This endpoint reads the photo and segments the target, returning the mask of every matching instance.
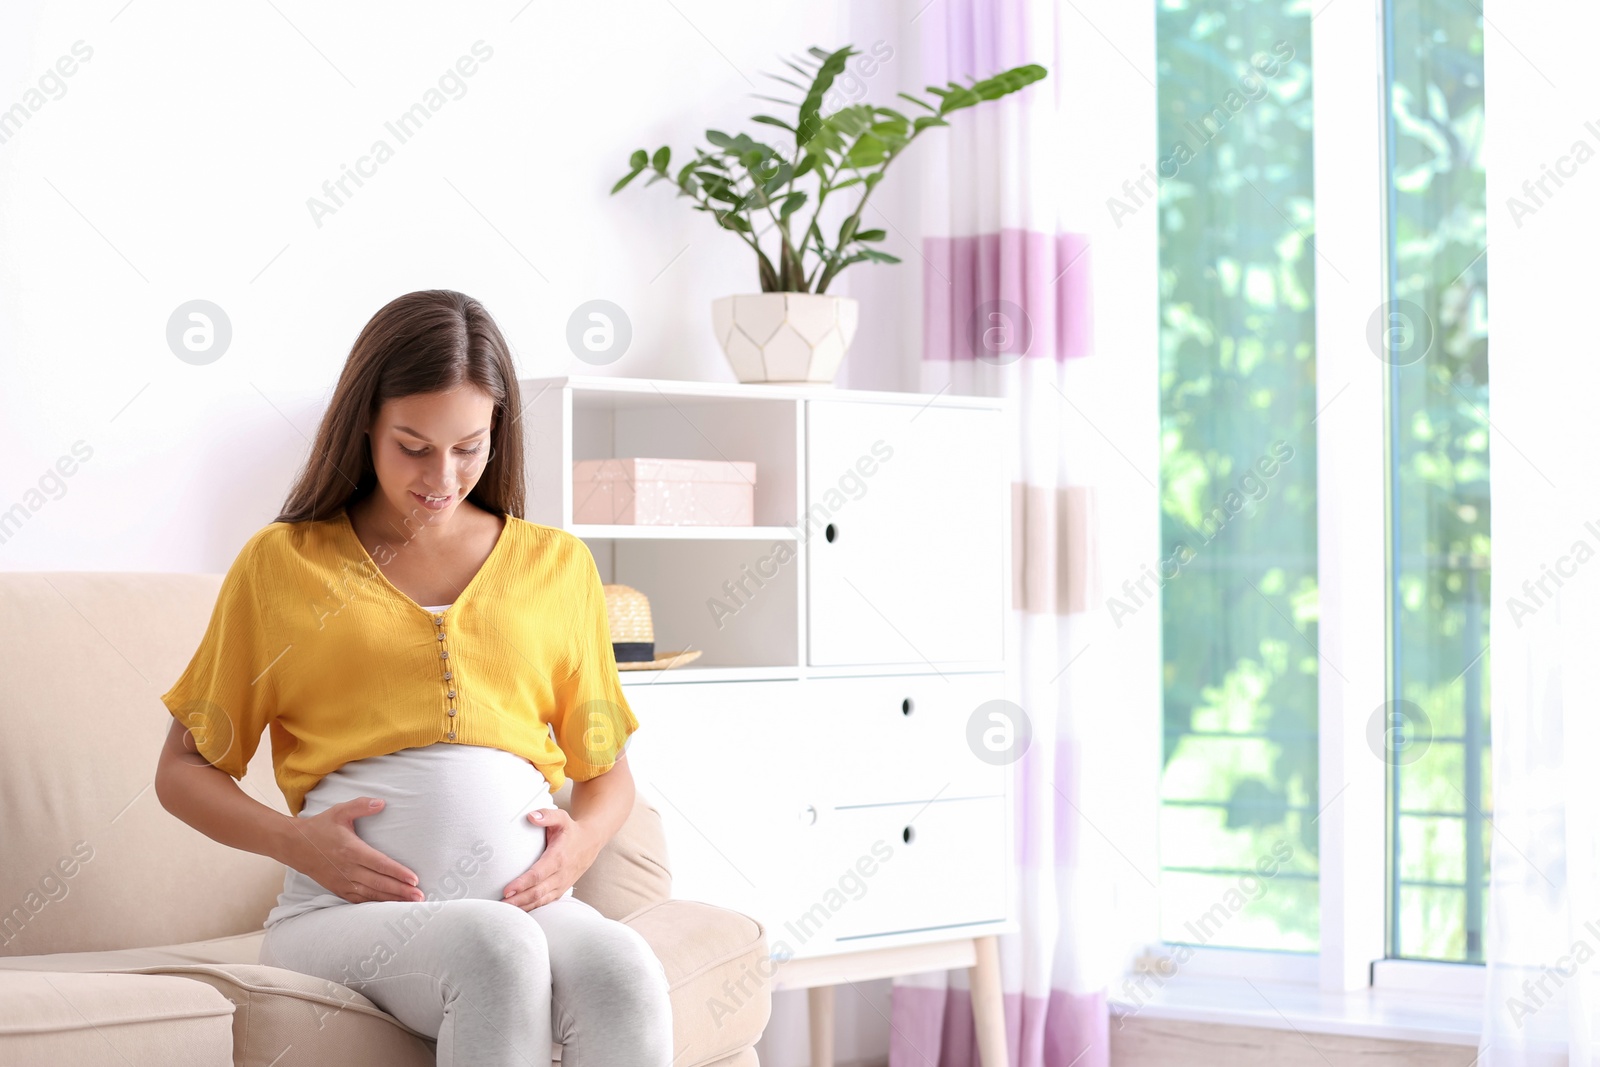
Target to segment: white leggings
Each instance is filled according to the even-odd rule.
[[[259,962],[332,980],[359,992],[410,1028],[436,1039],[438,1067],[551,1067],[553,1041],[562,1043],[562,1067],[671,1067],[673,1024],[665,969],[641,935],[570,895],[530,911],[502,901],[473,898],[343,903],[290,917],[267,928]]]

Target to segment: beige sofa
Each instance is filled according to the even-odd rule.
[[[284,869],[277,861],[217,844],[166,812],[154,796],[153,775],[170,716],[158,698],[182,671],[202,635],[220,584],[221,575],[63,572],[0,574],[0,659],[5,689],[0,711],[0,1064],[100,1065],[106,1064],[423,1067],[434,1063],[434,1044],[344,985],[257,963],[263,920],[281,889]],[[639,931],[655,949],[671,981],[675,1026],[673,1067],[751,1067],[772,1005],[764,967],[765,929],[749,917],[702,903],[670,899],[670,876],[659,814],[640,797],[628,821],[575,888],[575,896]],[[260,800],[286,811],[272,775],[270,744],[263,738],[243,786]],[[570,800],[570,783],[555,798],[565,808]]]

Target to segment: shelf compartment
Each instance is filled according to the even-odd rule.
[[[795,400],[757,397],[706,397],[584,389],[574,389],[571,394],[571,461],[640,457],[753,462],[757,465],[753,495],[754,527],[683,526],[636,526],[628,530],[712,531],[709,536],[763,536],[750,534],[728,535],[718,531],[795,526],[799,512],[799,470],[800,406]],[[565,510],[563,525],[571,526],[572,475],[569,463],[563,471]]]
[[[791,678],[799,672],[799,560],[793,540],[760,541],[725,539],[650,538],[585,538],[604,582],[629,585],[648,596],[657,651],[699,649],[703,655],[692,664],[672,672],[709,668],[787,668]]]

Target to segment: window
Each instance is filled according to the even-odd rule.
[[[1482,16],[1471,0],[1384,0],[1381,42],[1351,10],[1314,23],[1327,4],[1247,0],[1157,0],[1162,596],[1164,735],[1160,826],[1162,937],[1172,943],[1305,954],[1335,951],[1361,975],[1372,956],[1480,962],[1491,803],[1488,770],[1489,466]],[[1372,639],[1372,678],[1388,677],[1383,707],[1339,710],[1342,733],[1374,726],[1369,804],[1373,862],[1319,856],[1318,812],[1350,784],[1319,782],[1319,676],[1338,667],[1319,655],[1319,618],[1334,619],[1317,586],[1319,550],[1366,575],[1387,571],[1387,598],[1338,604],[1340,622],[1388,636],[1386,652]],[[1357,303],[1385,388],[1366,414],[1317,430],[1317,286]],[[1387,566],[1357,555],[1363,547],[1318,542],[1317,452],[1356,432],[1374,450],[1382,423],[1384,513],[1377,508],[1378,463],[1372,465],[1373,507],[1350,512],[1387,547]],[[1371,173],[1370,194],[1329,190],[1319,211],[1313,191],[1313,139],[1321,146],[1383,145],[1381,169],[1356,161],[1323,170],[1355,184]],[[1312,35],[1322,62],[1360,119],[1313,138]],[[1382,279],[1336,265],[1313,243],[1318,225],[1358,233]],[[1347,939],[1353,915],[1371,915],[1372,938],[1324,945],[1321,917],[1333,908]],[[1371,110],[1344,71],[1377,64],[1383,78],[1382,110]],[[1336,339],[1360,340],[1346,303],[1323,309]],[[1378,833],[1387,831],[1387,871],[1377,860]]]
[[[1317,554],[1312,150],[1311,12],[1285,3],[1164,0],[1157,12],[1160,327],[1162,584],[1164,699],[1161,853],[1161,934],[1168,942],[1309,952],[1319,948]]]
[[[1390,883],[1387,950],[1391,956],[1481,963],[1489,833],[1488,641],[1489,637],[1489,468],[1483,46],[1482,14],[1470,0],[1391,0],[1385,5],[1387,286],[1385,346],[1388,365],[1391,704],[1388,717]]]

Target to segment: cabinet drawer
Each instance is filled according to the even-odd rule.
[[[969,736],[969,724],[980,705],[1005,696],[1004,675],[950,673],[945,675],[811,679],[801,689],[802,710],[798,720],[809,739],[800,738],[806,752],[825,757],[808,761],[813,774],[799,784],[813,796],[805,802],[843,806],[995,795],[1004,792],[1011,767],[981,760],[975,747],[994,735]]]
[[[1011,836],[1005,797],[990,797],[919,804],[884,805],[824,813],[811,828],[817,835],[810,852],[818,859],[809,870],[795,873],[805,892],[791,897],[791,918],[771,935],[797,950],[820,943],[845,943],[873,936],[1005,919],[1008,908],[1009,879],[1008,846]]]

